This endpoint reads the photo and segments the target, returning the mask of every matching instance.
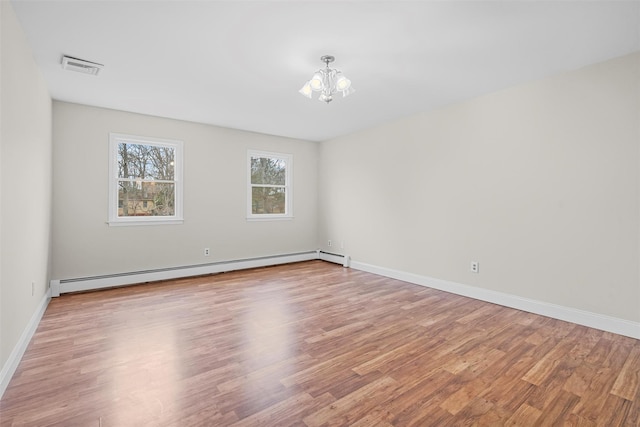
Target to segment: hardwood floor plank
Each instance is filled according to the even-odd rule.
[[[50,303],[0,403],[0,426],[164,427],[169,426],[354,426],[358,427],[547,425],[597,427],[640,426],[640,341],[319,261],[307,262],[61,296]]]
[[[537,420],[538,420],[543,412],[538,409],[530,406],[526,404],[521,404],[518,408],[513,414],[506,422],[505,426],[516,426],[535,425]]]
[[[259,425],[271,425],[284,424],[287,420],[292,418],[296,419],[300,419],[302,413],[304,413],[306,408],[310,407],[313,403],[315,399],[305,392],[292,396],[287,399],[245,418],[240,421],[233,424],[234,427],[247,427]],[[323,402],[325,406],[328,402]]]
[[[468,402],[468,403],[462,410],[458,412],[454,418],[454,423],[465,425],[485,426],[490,425],[495,426],[496,424],[500,424],[500,418],[496,416],[495,412],[492,412],[494,408],[494,404],[486,399],[481,397],[477,397]]]
[[[303,419],[304,423],[310,427],[316,427],[324,425],[348,425],[357,421],[365,417],[374,409],[379,405],[383,404],[386,400],[390,400],[398,392],[400,384],[391,377],[385,376],[374,381],[330,404]]]
[[[581,398],[577,396],[560,389],[553,395],[553,399],[546,400],[546,404],[543,409],[539,418],[537,419],[536,424],[541,426],[552,425],[559,420],[567,418],[571,413],[572,410]]]
[[[620,371],[612,388],[611,393],[614,395],[621,397],[630,401],[634,400],[638,394],[640,385],[640,372],[637,367],[640,365],[640,347],[636,346],[632,348],[632,349],[625,363]]]
[[[597,373],[596,369],[590,363],[582,363],[575,369],[563,385],[563,390],[570,392],[578,396],[583,397],[587,391],[592,380]]]
[[[553,349],[545,354],[542,359],[539,360],[534,367],[525,374],[522,379],[531,383],[537,386],[539,386],[555,371],[563,356],[567,354],[575,345],[575,339],[559,341]]]
[[[453,415],[457,415],[461,411],[472,401],[478,397],[482,391],[484,391],[489,384],[481,380],[474,380],[464,385],[440,404],[440,407]]]
[[[358,421],[350,425],[350,427],[393,427],[393,425],[386,421],[386,417],[388,416],[388,412],[382,409],[378,409],[369,414],[362,418]]]
[[[421,406],[432,399],[434,396],[448,384],[456,381],[455,376],[443,370],[437,369],[425,376],[420,378],[408,378],[401,381],[404,390],[384,407],[390,412],[390,422],[394,425],[405,425],[409,424],[411,419],[422,417]]]
[[[610,394],[604,403],[603,407],[603,411],[598,418],[603,425],[610,426],[623,426],[628,424],[629,416],[628,416],[632,405],[630,401]]]

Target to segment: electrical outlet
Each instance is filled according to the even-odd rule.
[[[330,240],[328,240],[327,246],[330,247],[332,246],[332,241]]]
[[[472,261],[470,265],[470,268],[471,272],[475,273],[479,273],[479,262],[475,261]]]
[[[210,248],[204,248],[204,256],[210,256]]]
[[[345,246],[344,241],[341,241],[341,246],[340,244],[341,249],[344,249],[344,244]]]
[[[35,282],[32,281],[31,284],[31,292],[33,297],[35,294]]]

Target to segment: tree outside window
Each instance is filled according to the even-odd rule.
[[[110,140],[111,160],[110,164],[111,176],[110,198],[114,200],[110,204],[110,222],[135,223],[181,220],[181,172],[182,142],[115,134],[111,134]]]
[[[249,151],[248,159],[249,181],[248,204],[248,218],[258,219],[279,218],[288,218],[292,217],[291,208],[290,178],[292,169],[292,156],[288,154]]]

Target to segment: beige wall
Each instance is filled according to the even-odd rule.
[[[639,245],[640,157],[640,54],[631,55],[495,93],[326,142],[320,144],[320,244],[325,250],[328,238],[337,243],[331,249],[351,255],[355,261],[450,281],[637,322],[640,318]],[[480,262],[480,274],[470,273],[469,265],[471,260]]]
[[[56,101],[53,106],[54,182],[53,220],[54,224],[53,279],[65,279],[188,265],[314,250],[317,242],[317,144],[308,142],[125,112],[84,106]],[[108,145],[110,132],[184,141],[184,225],[118,227],[106,225],[108,210]],[[294,154],[294,195],[293,220],[251,222],[246,220],[247,149],[251,149]],[[211,248],[211,257],[203,257],[204,247]]]
[[[0,1],[1,26],[0,119],[0,316],[0,366],[4,366],[18,341],[48,290],[50,258],[52,145],[51,140],[51,101],[44,81],[32,57],[32,54],[9,1]],[[32,295],[32,282],[34,282],[34,295]]]

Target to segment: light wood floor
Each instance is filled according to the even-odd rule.
[[[317,261],[303,263],[65,296],[52,300],[31,343],[0,404],[0,425],[57,426],[367,426],[640,426],[640,341]]]

